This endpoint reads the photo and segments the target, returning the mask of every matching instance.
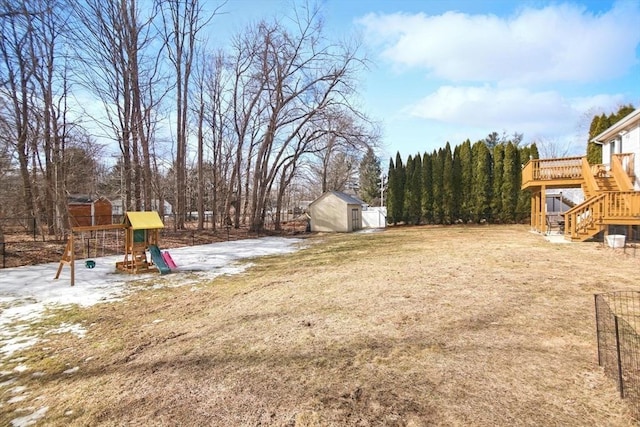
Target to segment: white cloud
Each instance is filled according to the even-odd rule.
[[[356,21],[363,26],[369,42],[381,48],[382,56],[400,67],[426,69],[432,76],[452,81],[483,81],[516,83],[560,81],[586,82],[612,78],[624,74],[637,62],[636,49],[640,41],[640,2],[618,2],[610,11],[597,15],[580,6],[565,4],[553,5],[540,9],[523,8],[512,17],[500,17],[493,15],[473,15],[457,12],[447,12],[441,15],[409,14],[369,14]]]
[[[444,86],[407,108],[409,114],[416,117],[459,126],[498,130],[508,127],[510,131],[524,132],[526,136],[541,135],[552,135],[575,132],[583,116],[595,108],[612,107],[621,103],[624,99],[623,95],[599,95],[577,98],[567,98],[555,91],[534,92],[524,88],[497,88],[486,85],[477,87]]]

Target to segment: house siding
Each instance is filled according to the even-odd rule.
[[[635,176],[634,183],[634,188],[636,191],[640,190],[640,124],[636,124],[625,133],[607,142],[602,145],[602,163],[609,168],[611,167],[611,158],[613,154],[628,153],[635,153],[634,166],[634,172]]]

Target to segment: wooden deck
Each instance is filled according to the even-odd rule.
[[[640,192],[634,190],[633,182],[635,178],[633,174],[634,154],[618,154],[613,157],[611,164],[608,168],[603,164],[590,165],[585,157],[575,157],[556,159],[540,159],[530,160],[523,169],[521,189],[531,190],[531,225],[534,230],[545,233],[549,230],[549,214],[546,210],[546,191],[551,189],[570,188],[581,188],[585,196],[585,201],[564,213],[565,223],[564,232],[567,239],[577,241],[584,241],[607,229],[607,225],[622,225],[627,226],[640,225]]]

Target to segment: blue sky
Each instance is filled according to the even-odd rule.
[[[524,143],[536,141],[544,155],[584,155],[589,122],[595,114],[614,112],[620,105],[630,103],[640,108],[640,0],[551,2],[547,1],[511,1],[325,0],[321,2],[328,30],[337,36],[358,35],[373,66],[362,76],[361,103],[368,114],[383,125],[384,135],[380,152],[383,164],[399,150],[404,159],[409,154],[430,152],[449,142],[454,146],[469,138],[473,143],[494,131],[503,134],[524,133]],[[225,15],[216,18],[219,30],[234,31],[251,21],[264,17],[281,16],[291,9],[289,1],[271,0],[230,0],[223,8]]]

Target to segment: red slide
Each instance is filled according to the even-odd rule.
[[[162,254],[162,256],[164,260],[168,267],[172,269],[176,269],[177,267],[169,252],[168,251],[164,251]]]

